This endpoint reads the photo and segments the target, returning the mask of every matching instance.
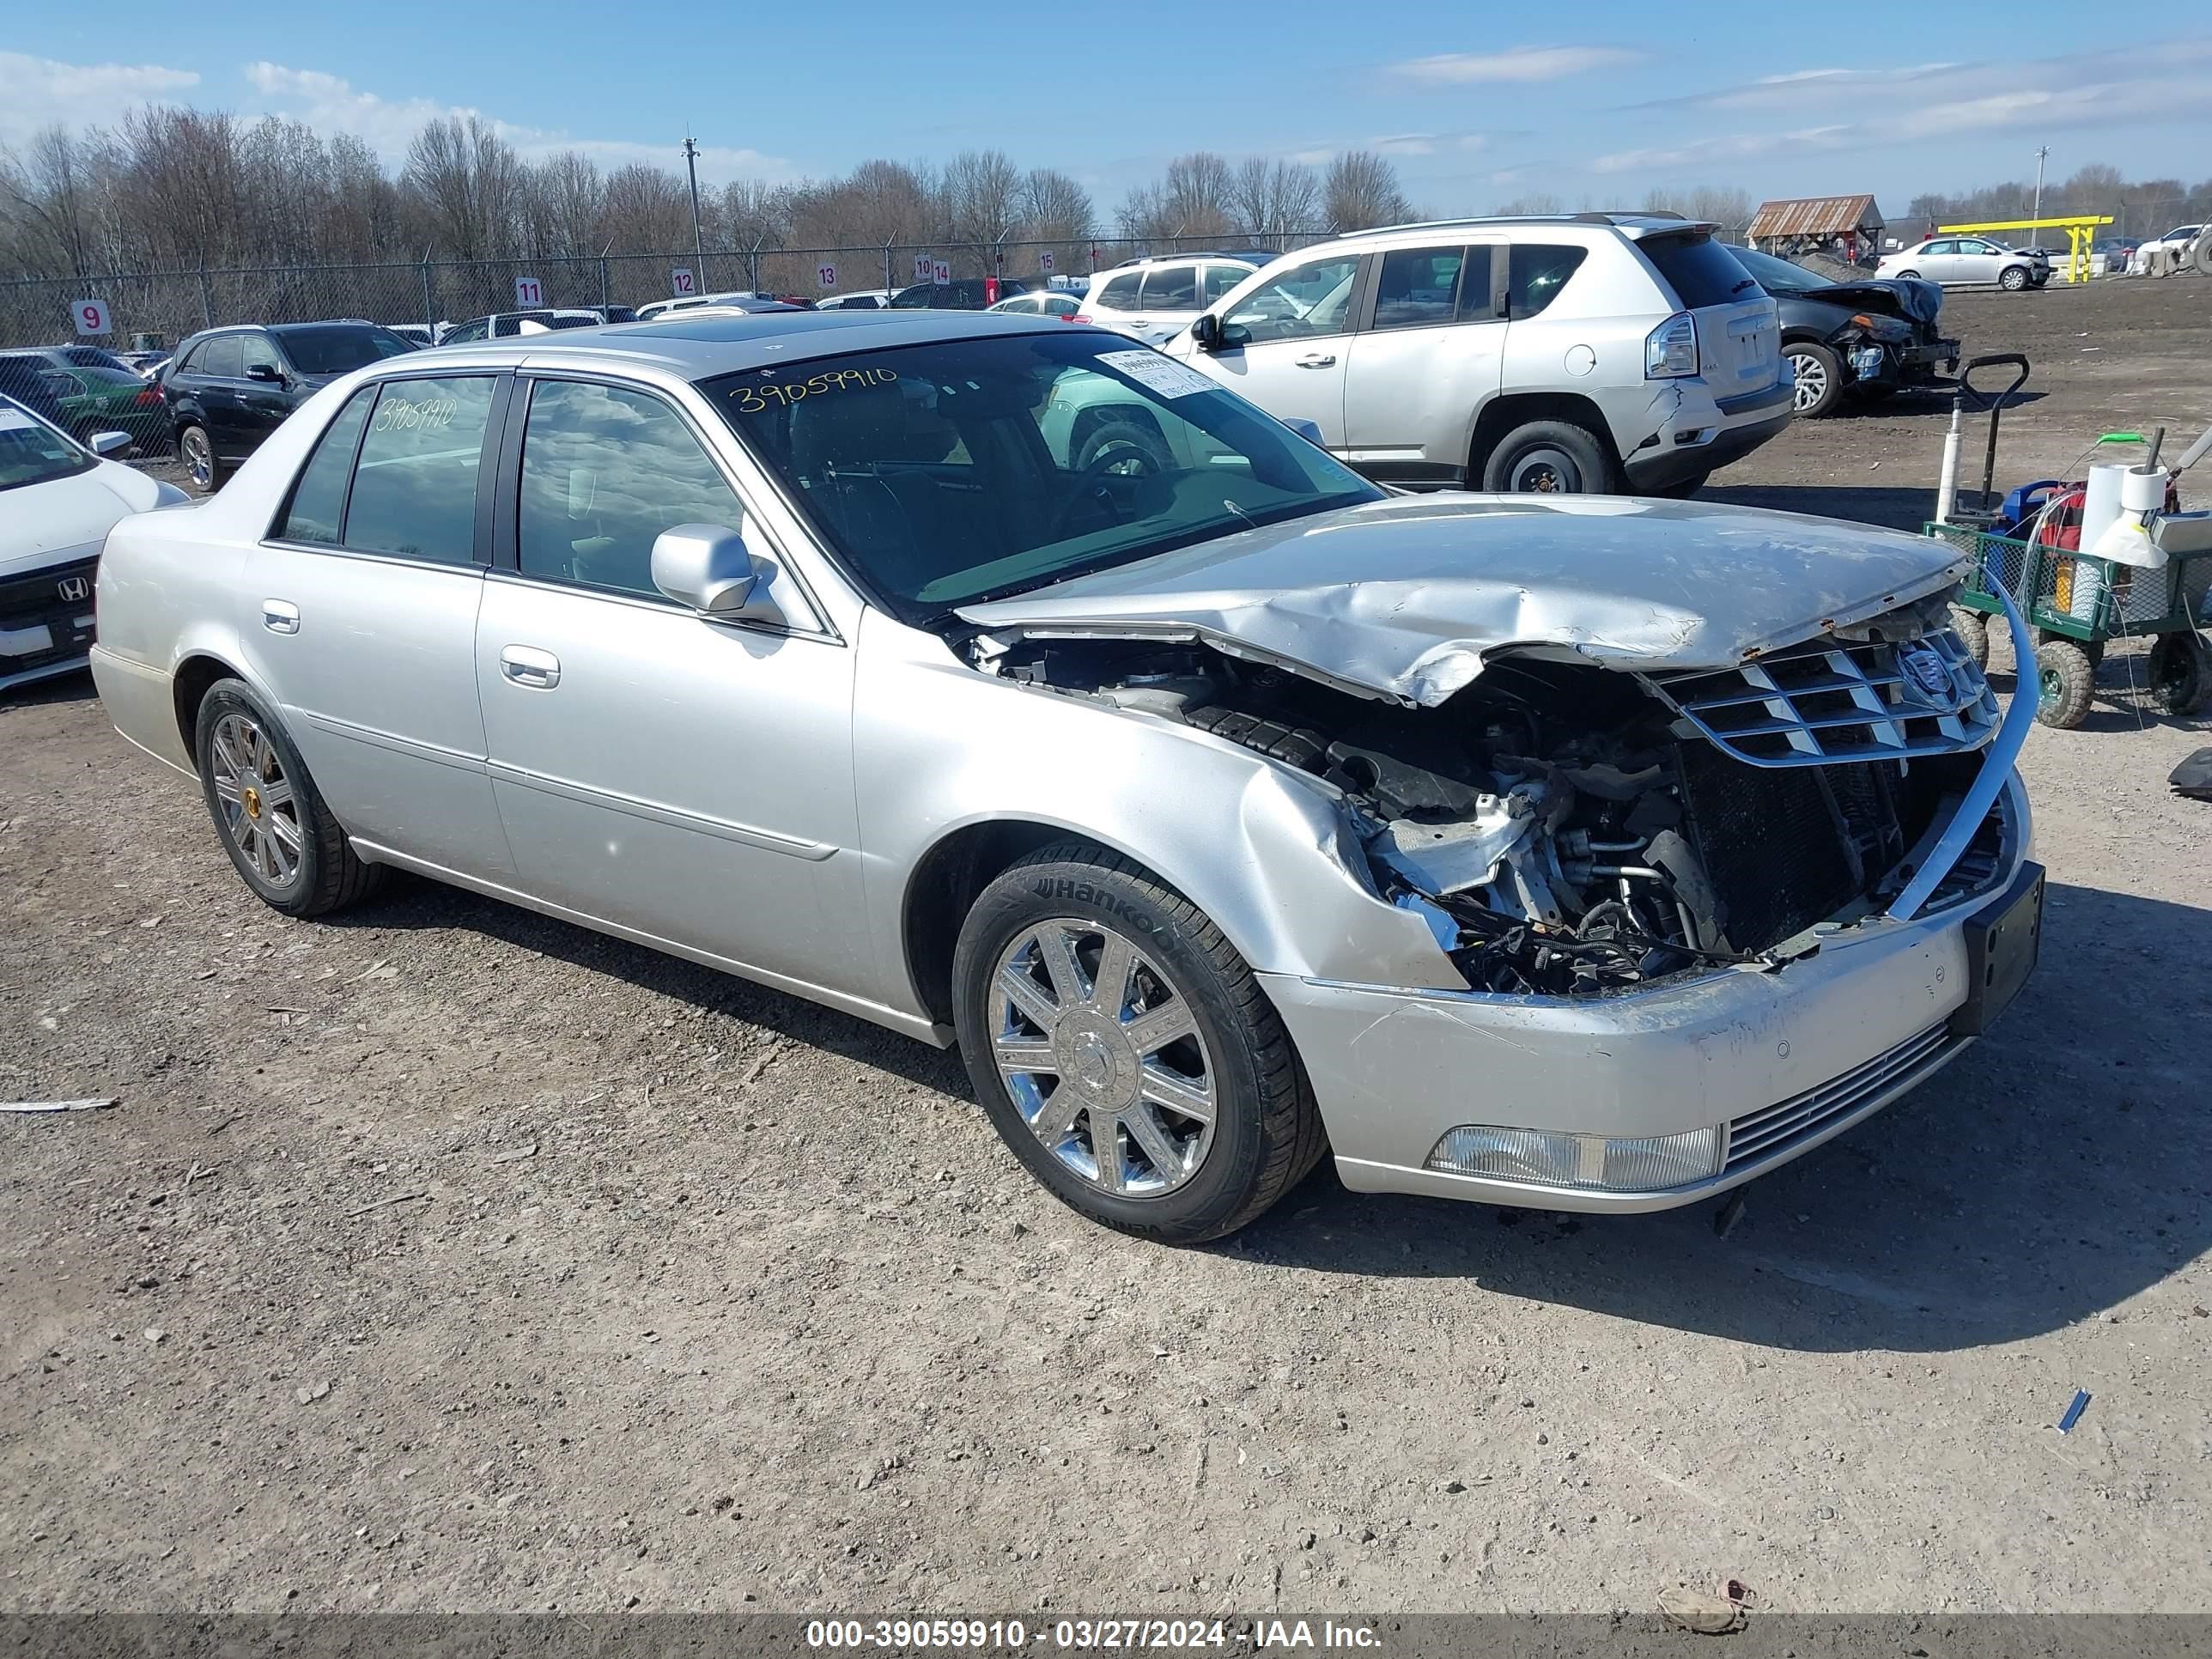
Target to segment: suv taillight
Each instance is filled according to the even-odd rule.
[[[1647,380],[1692,376],[1698,373],[1698,352],[1694,319],[1687,313],[1677,313],[1651,331],[1646,337],[1644,375]]]

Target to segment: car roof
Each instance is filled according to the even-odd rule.
[[[1062,333],[1068,325],[1042,316],[942,310],[800,311],[701,317],[677,312],[648,320],[440,349],[455,362],[589,365],[625,362],[700,380],[836,352],[864,351],[1023,331]],[[400,356],[385,362],[396,373],[418,373],[420,361]]]

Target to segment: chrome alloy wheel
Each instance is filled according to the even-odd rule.
[[[1791,354],[1788,359],[1795,374],[1794,412],[1802,413],[1820,404],[1829,393],[1829,377],[1826,367],[1819,359],[1808,355]]]
[[[204,491],[212,489],[214,466],[211,443],[204,428],[197,426],[185,428],[180,444],[182,457],[188,474],[196,486]]]
[[[242,857],[270,888],[282,890],[297,881],[301,864],[302,835],[292,782],[284,776],[280,757],[257,722],[243,714],[226,714],[216,722],[210,737],[210,769],[224,830]]]
[[[1216,1118],[1215,1072],[1188,1001],[1158,963],[1122,935],[1095,921],[1055,917],[1024,932],[1001,954],[993,976],[989,1018],[995,1066],[1024,1121],[1060,1164],[1103,1194],[1142,1199],[1171,1192],[1194,1176],[1212,1147]]]

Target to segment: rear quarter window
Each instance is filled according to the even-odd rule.
[[[1588,250],[1579,246],[1528,243],[1513,245],[1510,250],[1508,286],[1508,317],[1525,319],[1539,314],[1554,301],[1587,258]]]
[[[1109,309],[1133,312],[1139,308],[1142,272],[1130,272],[1111,278],[1102,290],[1096,303]]]
[[[1706,234],[1649,236],[1638,244],[1676,296],[1678,308],[1688,310],[1729,304],[1759,295],[1758,284],[1723,246]]]

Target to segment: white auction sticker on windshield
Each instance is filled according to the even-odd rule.
[[[1158,393],[1170,398],[1195,395],[1219,389],[1213,381],[1181,362],[1150,349],[1130,349],[1101,353],[1097,361]]]
[[[31,416],[10,405],[0,403],[0,431],[35,430],[39,425]]]

